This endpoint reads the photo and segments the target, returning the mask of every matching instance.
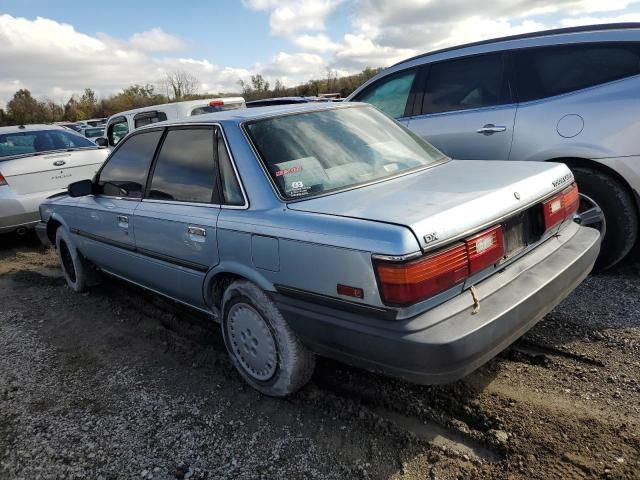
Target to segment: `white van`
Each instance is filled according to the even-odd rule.
[[[246,108],[245,100],[241,97],[229,97],[227,98],[204,99],[149,106],[122,112],[113,115],[108,119],[105,130],[105,138],[96,140],[97,145],[113,147],[129,133],[143,126],[163,121],[174,120],[185,117],[227,110]]]

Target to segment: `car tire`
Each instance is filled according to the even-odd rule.
[[[600,252],[594,267],[594,271],[602,271],[613,266],[629,253],[636,241],[638,234],[638,214],[632,195],[619,180],[605,173],[589,168],[578,167],[572,169],[581,194],[585,195],[600,207],[604,215],[606,229]]]
[[[59,227],[56,232],[56,247],[62,271],[68,286],[77,293],[83,292],[88,288],[89,284],[88,279],[90,276],[86,263],[81,257],[70,235],[64,227]]]
[[[224,341],[232,363],[246,382],[261,393],[274,397],[284,397],[300,389],[311,379],[315,366],[315,355],[305,347],[291,329],[274,303],[259,287],[248,281],[235,281],[225,291],[222,302],[222,330]]]

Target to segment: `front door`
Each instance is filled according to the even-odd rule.
[[[133,226],[134,213],[140,202],[146,182],[147,174],[159,141],[162,135],[162,130],[153,130],[131,136],[116,149],[99,172],[95,184],[95,194],[77,199],[77,213],[70,228],[72,233],[76,236],[80,250],[85,256],[101,267],[113,273],[130,278],[130,272],[136,272],[131,263],[138,262],[135,253],[135,238]]]
[[[145,268],[139,273],[143,276],[142,282],[147,286],[181,301],[200,308],[206,308],[202,288],[206,272],[219,261],[217,245],[216,224],[220,209],[218,197],[215,148],[215,132],[213,127],[194,127],[169,127],[153,167],[146,196],[135,212],[134,228],[137,252],[147,260]]]

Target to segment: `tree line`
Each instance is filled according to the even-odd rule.
[[[273,86],[260,75],[252,75],[249,80],[238,80],[240,92],[199,93],[196,89],[200,83],[198,79],[187,72],[179,71],[167,73],[157,86],[150,84],[143,85],[135,84],[105,98],[99,99],[91,88],[86,88],[82,94],[73,96],[65,103],[57,103],[48,98],[36,99],[28,89],[19,89],[13,96],[4,109],[0,108],[0,125],[13,125],[67,121],[74,122],[87,119],[108,117],[122,111],[165,103],[203,98],[233,96],[242,96],[248,101],[279,96],[315,96],[326,93],[339,93],[343,98],[347,96],[361,84],[376,74],[379,70],[367,68],[357,75],[339,77],[334,71],[328,71],[325,79],[310,80],[306,83],[292,87],[286,87],[278,79]]]

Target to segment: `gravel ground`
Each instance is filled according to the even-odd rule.
[[[591,277],[523,339],[463,381],[440,387],[415,386],[322,359],[310,385],[288,400],[273,400],[246,387],[227,359],[218,329],[209,319],[125,283],[108,278],[101,287],[84,294],[74,294],[65,286],[53,251],[41,248],[33,239],[0,238],[0,479],[50,479],[317,478],[407,479],[490,478],[640,478],[640,263],[631,260],[613,272]]]

